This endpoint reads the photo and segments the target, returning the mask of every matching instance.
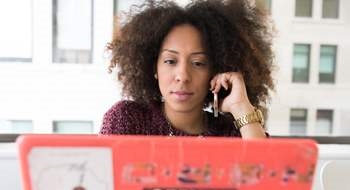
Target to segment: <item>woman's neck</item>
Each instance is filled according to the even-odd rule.
[[[171,127],[178,129],[190,134],[198,134],[203,133],[206,127],[206,122],[204,110],[200,109],[187,112],[181,112],[173,110],[170,108],[164,103],[163,105],[162,103],[163,109],[163,113],[168,121],[170,123]]]

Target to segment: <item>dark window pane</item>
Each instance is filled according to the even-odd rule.
[[[339,16],[339,0],[323,0],[322,9],[322,18],[338,18]]]
[[[26,133],[32,133],[33,131],[33,124],[31,120],[0,120],[0,133],[19,133],[17,134]]]
[[[89,134],[93,133],[93,122],[91,121],[54,121],[53,124],[53,131],[54,133],[67,134]]]
[[[329,135],[332,133],[333,121],[333,110],[317,110],[317,118],[316,127],[315,132],[316,130],[316,135]]]
[[[312,17],[312,0],[295,0],[295,16],[300,17]]]
[[[320,56],[319,75],[319,82],[322,83],[334,83],[335,81],[335,75],[336,61],[336,57],[337,47],[335,46],[325,45],[321,45],[320,52]]]
[[[306,109],[291,109],[290,114],[290,135],[306,135],[306,131],[307,111]]]
[[[272,0],[256,0],[256,6],[260,9],[269,13],[271,13],[271,10]]]
[[[294,45],[293,60],[293,72],[292,81],[295,82],[307,83],[309,80],[309,71],[310,51],[310,45],[306,44],[296,44]]]

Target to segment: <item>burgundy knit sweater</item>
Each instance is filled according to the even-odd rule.
[[[167,121],[162,112],[160,103],[154,103],[150,105],[146,106],[142,104],[137,103],[133,101],[120,101],[114,105],[105,113],[101,130],[100,129],[100,134],[109,134],[132,135],[161,135],[165,136],[169,135],[170,131]],[[240,137],[241,135],[239,131],[234,126],[233,122],[233,118],[228,115],[221,115],[217,118],[213,117],[213,113],[206,112],[208,120],[208,130],[200,135],[207,136],[233,136]],[[194,136],[178,129],[172,128],[171,130],[175,136]]]

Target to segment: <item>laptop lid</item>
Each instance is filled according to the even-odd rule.
[[[197,190],[210,190],[287,189],[310,190],[311,188],[318,155],[316,143],[312,140],[300,139],[283,139],[243,140],[238,138],[188,137],[133,136],[65,135],[23,135],[17,139],[23,190],[42,190],[47,189],[56,190],[89,190],[93,189],[106,190]]]

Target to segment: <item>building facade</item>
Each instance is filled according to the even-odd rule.
[[[272,99],[272,103],[268,126],[272,134],[285,135],[309,135],[316,136],[320,135],[335,136],[350,135],[350,102],[347,100],[350,94],[350,78],[347,72],[350,70],[350,41],[348,37],[350,30],[350,15],[347,10],[350,6],[350,2],[345,0],[273,0],[269,2],[271,15],[276,25],[277,32],[275,41],[276,63],[277,67],[275,72],[276,86],[276,91]]]

